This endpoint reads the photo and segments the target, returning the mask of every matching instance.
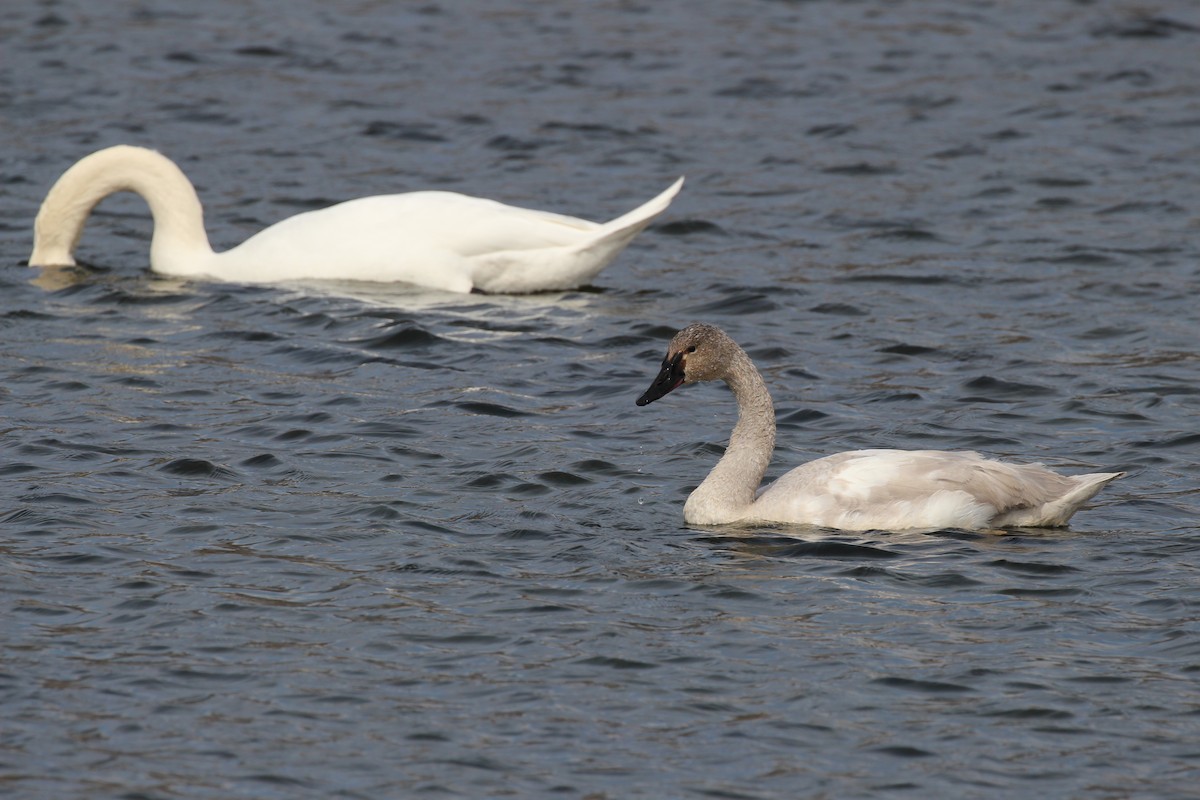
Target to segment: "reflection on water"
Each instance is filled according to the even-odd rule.
[[[51,266],[35,268],[31,271],[30,284],[51,292],[69,288],[93,278],[94,274],[88,267],[71,265],[73,266]]]

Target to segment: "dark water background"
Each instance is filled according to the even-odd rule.
[[[1200,10],[1189,2],[593,2],[17,2],[0,18],[0,409],[0,795],[24,798],[792,798],[1196,798],[1200,779],[1200,310]],[[149,215],[136,197],[110,198],[91,222],[78,254],[96,269],[44,274],[24,267],[35,209],[53,179],[86,152],[123,141],[156,147],[178,161],[197,185],[219,250],[294,212],[365,194],[442,187],[599,219],[621,214],[684,173],[689,181],[672,209],[586,291],[529,297],[454,296],[369,285],[250,287],[160,280],[147,273]],[[715,461],[735,416],[727,391],[708,385],[635,409],[673,330],[695,319],[724,325],[761,364],[781,414],[774,475],[817,455],[862,446],[969,448],[1072,470],[1129,470],[1065,530],[989,535],[696,530],[681,523],[682,500]]]

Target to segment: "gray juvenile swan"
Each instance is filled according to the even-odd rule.
[[[89,213],[105,196],[122,191],[133,191],[145,199],[155,220],[149,264],[155,272],[174,276],[211,278],[243,284],[305,279],[327,279],[408,283],[454,292],[522,293],[576,288],[586,283],[616,258],[632,239],[666,208],[682,186],[682,178],[651,201],[605,224],[547,212],[525,209],[451,192],[427,191],[365,197],[297,215],[276,223],[226,252],[213,252],[206,234],[201,203],[191,182],[173,161],[150,149],[121,145],[91,153],[67,170],[51,188],[36,217],[30,266],[70,266]]]
[[[765,383],[747,354],[721,328],[695,323],[678,332],[671,341],[660,372],[636,404],[643,407],[684,384],[724,379],[738,401],[739,417],[724,456],[686,502],[683,516],[689,524],[714,525],[753,521],[793,523],[848,530],[973,529],[1064,526],[1075,511],[1106,484],[1126,473],[1098,473],[1063,477],[1039,464],[1017,465],[986,459],[974,452],[876,449],[845,452],[821,458],[793,469],[759,492],[759,486],[773,453],[776,430],[773,403]]]

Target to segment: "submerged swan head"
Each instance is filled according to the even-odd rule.
[[[660,371],[644,394],[635,401],[638,406],[644,406],[666,395],[683,384],[726,379],[732,364],[736,363],[744,352],[725,332],[715,326],[703,323],[694,323],[679,331],[671,340]]]

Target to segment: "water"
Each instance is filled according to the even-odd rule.
[[[1200,18],[1191,4],[898,3],[658,2],[437,4],[323,3],[98,3],[18,3],[0,24],[0,99],[7,147],[0,162],[2,477],[0,795],[24,798],[570,797],[587,798],[1191,797],[1200,778],[1199,312]],[[52,180],[84,153],[119,141],[155,146],[177,160],[197,184],[219,249],[295,211],[367,193],[443,187],[599,219],[622,213],[684,173],[689,182],[671,210],[586,291],[528,297],[455,296],[368,285],[247,287],[162,280],[147,273],[149,220],[139,199],[110,198],[91,221],[78,254],[95,268],[45,273],[22,266],[37,205]],[[734,533],[684,526],[681,503],[718,456],[735,414],[724,388],[700,386],[637,410],[673,330],[695,319],[723,325],[761,365],[780,411],[780,441],[769,478],[816,455],[862,446],[969,448],[1073,471],[1128,470],[1064,531],[904,534],[758,529]]]

